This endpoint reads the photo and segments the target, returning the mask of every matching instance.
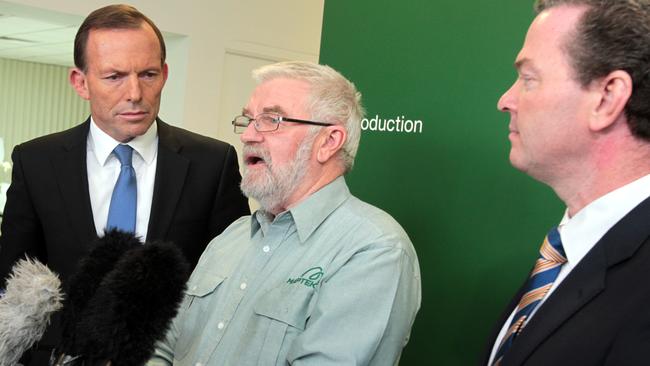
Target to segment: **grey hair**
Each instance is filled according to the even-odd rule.
[[[253,78],[258,84],[274,79],[283,78],[306,81],[310,86],[310,91],[307,101],[307,107],[312,119],[316,121],[333,123],[344,126],[347,132],[347,137],[340,151],[339,156],[346,172],[352,169],[358,148],[361,132],[360,124],[365,112],[361,103],[361,94],[356,88],[354,84],[331,67],[310,62],[300,61],[287,61],[263,66],[253,71]]]

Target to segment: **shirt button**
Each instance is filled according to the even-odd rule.
[[[193,291],[197,289],[197,286],[195,285],[193,286],[192,286],[191,290]]]
[[[240,284],[240,288],[241,290],[245,290],[247,286],[248,285],[244,282]]]
[[[263,247],[262,250],[266,253],[268,253],[270,251],[270,247],[267,245]]]
[[[201,363],[196,363],[195,366],[203,366],[203,364]]]
[[[217,325],[218,330],[219,329],[223,329],[225,325],[224,324],[223,322],[219,322]]]

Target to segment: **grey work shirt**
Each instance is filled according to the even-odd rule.
[[[290,209],[274,218],[261,211],[239,219],[211,242],[203,254],[188,283],[187,294],[165,340],[157,344],[156,354],[149,365],[270,365],[395,365],[407,341],[421,298],[420,271],[415,251],[406,233],[390,215],[352,196],[342,176]]]

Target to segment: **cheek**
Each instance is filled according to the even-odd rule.
[[[147,85],[143,87],[144,92],[150,97],[148,98],[155,99],[160,98],[162,91],[163,84],[161,83],[155,83],[157,84]]]
[[[567,103],[564,97],[550,93],[524,93],[519,99],[519,107],[518,112],[520,128],[529,130],[542,131],[552,127],[557,121],[558,117],[564,118],[565,112],[564,110]]]
[[[89,88],[89,94],[91,102],[98,106],[100,106],[104,109],[110,109],[119,99],[119,90],[116,88],[99,87]]]
[[[272,151],[271,155],[272,163],[276,166],[280,166],[285,165],[291,161],[292,161],[295,155],[295,149],[291,146],[283,145],[285,146],[276,146],[275,149],[271,148],[270,151]]]

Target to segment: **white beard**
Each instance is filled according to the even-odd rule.
[[[241,184],[241,190],[247,197],[255,199],[260,205],[263,210],[269,212],[274,212],[285,207],[287,202],[301,182],[307,172],[313,146],[317,133],[309,133],[301,143],[296,152],[293,160],[281,166],[274,166],[268,151],[260,147],[248,145],[244,145],[243,150],[244,155],[252,154],[261,157],[266,165],[264,170],[260,170],[256,172],[249,170],[244,164],[244,172]]]

